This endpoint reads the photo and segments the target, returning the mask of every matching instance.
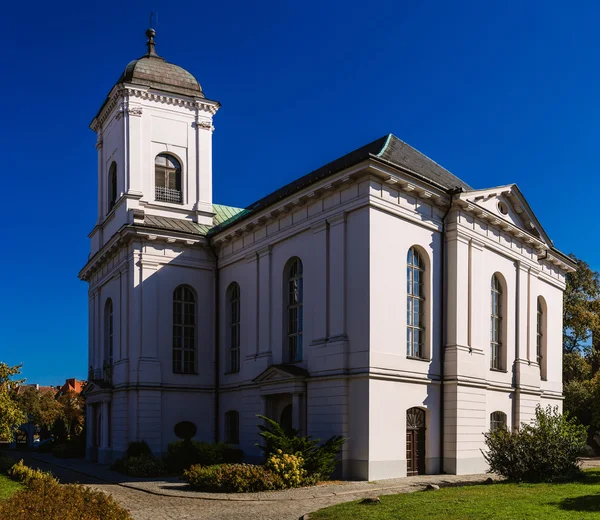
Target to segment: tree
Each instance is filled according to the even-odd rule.
[[[15,380],[13,377],[20,374],[22,365],[19,365],[11,367],[4,363],[0,362],[0,439],[8,440],[12,440],[14,432],[18,427],[27,421],[27,417],[20,405],[16,397],[16,388],[25,380]]]
[[[80,394],[71,391],[59,396],[58,400],[62,407],[62,413],[61,417],[65,427],[67,438],[69,439],[75,436],[79,436],[83,430],[85,422],[85,400]]]
[[[55,396],[56,392],[47,390],[43,391],[33,387],[26,387],[18,398],[22,408],[27,414],[30,421],[40,428],[50,429],[56,420],[60,418],[62,414],[62,405],[56,400]]]
[[[563,298],[563,348],[565,353],[581,352],[592,354],[589,341],[594,332],[600,335],[600,274],[592,270],[587,262],[577,258],[574,254],[569,254],[570,258],[577,264],[577,270],[566,275],[566,287]]]

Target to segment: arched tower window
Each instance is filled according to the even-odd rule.
[[[503,288],[498,276],[494,274],[491,279],[491,311],[490,334],[490,351],[491,355],[490,362],[491,369],[502,370],[502,350],[503,346],[502,341],[502,317],[503,311],[502,307],[503,293]]]
[[[113,161],[109,169],[108,178],[108,184],[107,188],[108,198],[108,211],[110,212],[116,204],[117,198],[117,167],[115,162]]]
[[[192,289],[188,286],[182,285],[175,289],[173,297],[173,372],[187,374],[195,373],[196,359],[196,298]]]
[[[537,313],[536,336],[536,360],[540,369],[541,380],[546,380],[546,327],[545,302],[541,296],[537,298]]]
[[[110,298],[106,300],[104,312],[104,363],[110,366],[113,364],[114,342],[113,310],[113,304]]]
[[[424,288],[425,274],[425,267],[423,259],[414,247],[409,249],[407,260],[407,357],[420,358],[425,357],[424,347],[425,333],[425,292]]]
[[[286,302],[286,311],[287,361],[290,362],[297,362],[302,360],[303,309],[303,267],[300,259],[294,258],[289,262],[285,272]]]
[[[241,321],[240,316],[240,288],[238,284],[234,282],[229,287],[227,293],[227,316],[228,338],[229,359],[228,360],[228,371],[232,373],[237,373],[240,369],[240,325]]]
[[[164,153],[156,155],[155,162],[155,200],[160,201],[174,203],[182,203],[181,173],[181,167],[180,163],[174,156]]]
[[[499,429],[506,429],[507,425],[507,418],[506,414],[500,411],[494,411],[490,416],[490,430],[495,431]]]
[[[235,410],[230,410],[225,413],[225,443],[230,444],[239,444],[239,412]]]

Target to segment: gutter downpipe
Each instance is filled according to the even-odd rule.
[[[215,260],[215,273],[214,277],[215,289],[214,299],[215,303],[214,320],[214,326],[215,334],[214,338],[215,372],[215,392],[214,415],[214,438],[215,442],[219,442],[219,423],[220,411],[219,400],[220,378],[220,329],[219,325],[220,319],[220,309],[219,286],[220,280],[218,262],[218,256],[214,245],[208,236],[208,246]]]
[[[444,473],[444,414],[445,410],[444,401],[444,382],[445,374],[444,370],[445,356],[446,317],[445,306],[445,296],[447,295],[445,274],[446,270],[446,247],[445,243],[446,225],[446,219],[452,208],[455,195],[462,193],[464,191],[462,187],[457,187],[446,192],[451,196],[450,204],[442,218],[441,241],[441,261],[440,290],[441,296],[440,300],[442,308],[440,323],[440,397],[440,473]]]

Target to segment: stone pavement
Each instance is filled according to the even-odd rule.
[[[331,505],[372,496],[421,491],[429,483],[447,486],[475,484],[484,482],[490,475],[485,474],[460,476],[452,475],[432,475],[383,480],[375,482],[339,482],[313,487],[274,492],[239,494],[219,494],[190,491],[185,484],[174,478],[164,479],[138,479],[111,472],[107,467],[80,460],[58,459],[49,455],[22,452],[14,455],[24,459],[26,464],[51,472],[63,483],[77,482],[111,494],[119,503],[130,511],[135,520],[224,520],[234,518],[254,520],[296,520],[302,515]],[[600,460],[584,460],[584,467],[600,467]]]

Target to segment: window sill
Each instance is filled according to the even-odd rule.
[[[431,359],[429,358],[416,357],[412,356],[407,356],[407,359],[424,362],[428,362],[427,363],[431,362]]]
[[[224,375],[231,375],[238,374],[240,373],[239,369],[238,371],[230,371],[224,372],[223,376]]]
[[[494,368],[490,368],[490,371],[494,372],[503,373],[508,373],[508,371],[504,369]]]
[[[200,374],[197,372],[181,372],[173,371],[173,374],[180,375],[185,375],[196,376]]]

